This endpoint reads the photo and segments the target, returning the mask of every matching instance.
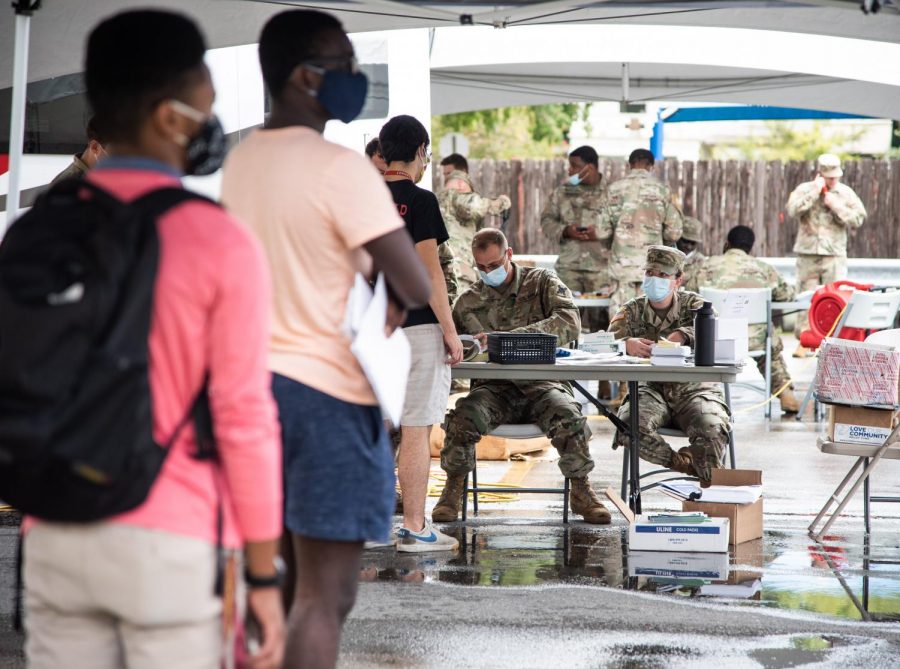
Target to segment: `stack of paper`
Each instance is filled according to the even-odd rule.
[[[357,274],[348,299],[342,331],[351,339],[351,350],[366,375],[385,416],[394,425],[398,427],[405,399],[407,379],[411,363],[410,345],[402,329],[397,327],[389,337],[385,332],[388,297],[384,276],[379,273],[374,291],[362,275]]]
[[[698,483],[674,481],[659,484],[661,491],[677,499],[717,503],[751,504],[756,502],[762,494],[762,485],[734,486],[713,485],[707,488],[701,488]]]
[[[708,514],[701,512],[666,512],[664,513],[648,515],[648,521],[656,523],[701,523],[709,520]]]
[[[651,347],[651,356],[650,361],[652,365],[673,366],[683,366],[688,364],[688,359],[691,355],[691,349],[686,346],[679,345],[673,342],[663,340]]]

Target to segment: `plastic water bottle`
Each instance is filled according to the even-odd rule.
[[[696,366],[713,366],[715,362],[715,343],[716,317],[711,302],[705,301],[702,307],[695,311],[694,322],[694,335],[695,339],[694,354],[694,362]]]

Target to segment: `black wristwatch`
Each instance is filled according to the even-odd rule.
[[[244,575],[247,586],[252,589],[265,588],[280,587],[284,584],[286,570],[284,562],[280,556],[275,556],[273,563],[275,574],[268,576],[258,576],[251,573],[249,569],[245,569]]]

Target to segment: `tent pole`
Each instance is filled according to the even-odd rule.
[[[19,208],[25,125],[26,94],[31,13],[40,7],[40,0],[21,0],[12,4],[16,13],[12,97],[10,120],[9,163],[9,184],[7,196],[6,217],[5,223],[0,228],[0,238],[6,229],[16,216]]]

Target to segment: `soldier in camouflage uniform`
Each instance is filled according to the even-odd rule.
[[[787,206],[787,215],[799,219],[799,229],[793,250],[797,255],[797,287],[800,292],[846,278],[847,274],[847,232],[862,225],[866,217],[866,211],[861,201],[851,188],[839,182],[843,174],[839,158],[831,154],[822,154],[817,161],[817,175],[813,181],[800,184],[791,194]],[[808,315],[804,313],[798,319],[797,334],[808,327]],[[794,357],[805,357],[808,353],[805,348],[798,346]]]
[[[602,234],[611,234],[611,275],[616,285],[611,298],[610,314],[616,314],[625,302],[641,295],[641,286],[644,276],[644,257],[648,246],[675,242],[682,237],[683,226],[681,213],[674,203],[670,189],[651,175],[654,164],[653,154],[645,149],[638,149],[629,154],[629,174],[609,187],[607,206],[603,210],[601,224]]]
[[[573,291],[583,294],[609,295],[612,288],[609,272],[611,235],[608,230],[603,234],[599,228],[600,214],[606,199],[606,188],[599,170],[599,159],[596,151],[590,146],[581,146],[569,154],[568,180],[552,192],[541,216],[541,228],[547,238],[560,244],[555,270],[560,279]],[[582,323],[587,331],[593,332],[603,328],[608,320],[607,315],[595,308],[581,309]]]
[[[460,287],[455,255],[449,240],[438,245],[438,252],[439,260],[444,277],[448,296],[451,307],[460,293]]]
[[[690,285],[692,278],[707,258],[700,249],[704,239],[703,225],[697,218],[684,216],[683,221],[683,229],[681,238],[676,243],[676,247],[686,254],[684,273],[684,286]]]
[[[475,233],[483,227],[486,215],[499,215],[511,208],[511,201],[505,194],[493,199],[484,197],[474,191],[468,173],[454,169],[445,180],[445,188],[438,197],[441,212],[450,237],[447,243],[451,246],[454,259],[454,265],[460,292],[464,291],[478,279],[478,274],[471,262],[471,243]]]
[[[693,276],[686,278],[684,286],[686,290],[695,291],[704,286],[720,289],[761,288],[771,288],[773,301],[789,301],[794,299],[795,291],[774,268],[750,254],[755,241],[755,234],[750,227],[739,225],[729,231],[723,255],[710,257]],[[784,388],[779,397],[783,412],[794,414],[799,410],[799,403],[793,393],[793,385],[783,357],[783,345],[780,337],[773,333],[771,357],[771,379],[773,392]],[[749,325],[749,350],[764,350],[767,326],[763,324]],[[756,359],[759,371],[765,378],[765,358],[761,357]]]
[[[640,458],[699,478],[702,485],[709,485],[711,469],[721,467],[730,428],[729,411],[719,384],[703,383],[648,382],[639,385],[639,400]],[[684,253],[673,248],[655,245],[646,250],[644,290],[646,295],[628,301],[613,317],[609,330],[619,339],[625,339],[627,354],[649,358],[651,346],[663,337],[690,346],[694,345],[693,310],[702,306],[703,300],[698,294],[678,290],[683,280]],[[676,453],[658,433],[658,429],[672,424],[687,434],[691,444]],[[627,400],[618,411],[619,417],[628,424],[631,402]],[[628,446],[630,442],[628,435],[617,433],[614,445]]]
[[[441,466],[447,473],[447,483],[432,515],[433,521],[448,522],[456,520],[460,509],[466,476],[475,467],[475,445],[484,436],[503,423],[536,423],[547,434],[560,454],[559,466],[564,476],[570,479],[570,502],[572,511],[590,523],[609,524],[610,515],[591,488],[588,477],[594,466],[588,445],[591,434],[570,384],[561,382],[474,380],[469,395],[460,399],[443,424],[447,435],[441,453]],[[511,261],[512,253],[502,232],[486,228],[475,235],[472,252],[483,277],[457,299],[453,312],[458,331],[485,341],[488,333],[493,331],[555,334],[561,346],[577,338],[580,330],[580,319],[570,291],[554,273],[544,269],[520,267]]]

